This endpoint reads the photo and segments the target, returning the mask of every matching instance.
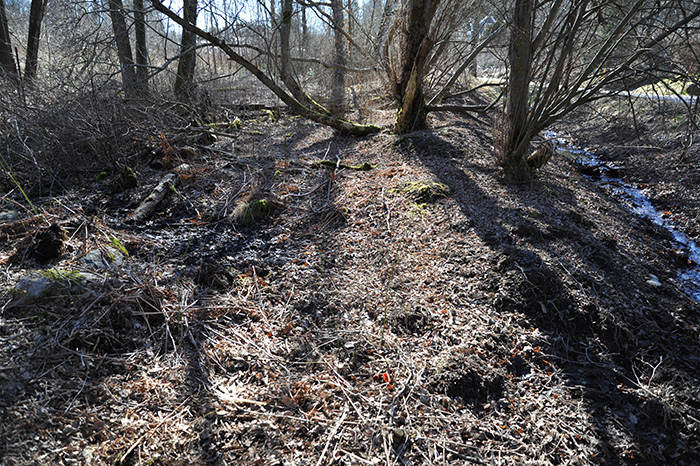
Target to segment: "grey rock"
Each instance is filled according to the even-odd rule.
[[[6,222],[10,222],[15,221],[21,218],[21,217],[17,212],[13,211],[7,211],[3,212],[0,212],[0,223]]]
[[[101,281],[101,277],[94,274],[53,269],[49,269],[31,273],[21,278],[16,287],[12,290],[13,298],[11,305],[17,306],[30,304],[40,300],[46,300],[78,291],[83,288],[89,282]]]
[[[104,270],[109,271],[114,270],[122,266],[124,262],[124,255],[115,248],[108,246],[103,250],[99,249],[88,252],[87,254],[80,259],[81,264],[89,268],[96,270]]]
[[[653,287],[660,287],[663,285],[662,284],[656,275],[650,274],[649,279],[645,282],[649,285]]]

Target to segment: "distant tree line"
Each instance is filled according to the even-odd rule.
[[[381,81],[396,106],[395,133],[405,133],[426,127],[429,112],[460,112],[474,115],[500,109],[500,117],[495,119],[497,159],[510,180],[529,180],[545,161],[532,157],[532,142],[539,132],[578,107],[606,95],[669,78],[696,82],[700,44],[700,3],[694,0],[320,0],[222,0],[215,2],[184,0],[180,3],[166,3],[160,0],[15,0],[0,0],[0,69],[5,81],[48,88],[106,85],[118,81],[125,99],[136,99],[167,86],[182,104],[196,103],[204,83],[255,79],[296,113],[349,134],[367,134],[380,130],[375,125],[348,121],[348,88],[372,80]],[[457,98],[486,88],[493,89],[484,105],[465,105]],[[467,82],[462,77],[487,71],[492,66],[490,74]]]

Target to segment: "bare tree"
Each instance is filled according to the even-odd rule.
[[[347,52],[345,46],[345,37],[343,34],[344,23],[343,0],[330,0],[332,12],[334,40],[335,56],[335,61],[332,73],[331,98],[331,111],[336,115],[342,115],[345,110],[345,69],[347,65]]]
[[[649,0],[598,2],[583,0],[568,2],[561,0],[516,0],[512,15],[509,61],[510,70],[500,145],[499,162],[509,180],[520,181],[530,179],[542,163],[540,159],[530,158],[529,150],[532,140],[539,132],[576,108],[608,93],[623,90],[636,75],[657,75],[660,69],[649,56],[700,16],[700,4],[694,1],[672,0]]]
[[[181,38],[180,57],[178,61],[177,73],[174,88],[176,96],[183,102],[190,102],[194,94],[194,76],[196,60],[196,40],[197,36],[194,32],[187,28],[183,27]],[[183,15],[183,20],[189,24],[195,25],[197,16],[197,0],[184,0]]]
[[[405,0],[403,8],[395,22],[384,49],[388,51],[385,62],[394,97],[398,104],[399,109],[394,130],[401,133],[423,128],[426,124],[428,113],[432,111],[456,111],[460,112],[483,111],[485,106],[474,106],[468,107],[457,105],[446,106],[437,104],[446,96],[450,88],[483,48],[487,44],[496,37],[496,33],[491,34],[475,47],[460,38],[470,31],[468,19],[477,3],[473,1],[445,2],[438,0]],[[397,38],[398,47],[391,47],[391,41]],[[426,105],[426,97],[432,94],[430,101]],[[436,95],[434,89],[442,87]],[[392,54],[399,54],[398,61]]]
[[[292,0],[282,0],[281,11],[280,36],[280,78],[295,99],[305,106],[317,112],[325,114],[331,113],[308,96],[304,91],[294,75],[292,67],[291,47],[290,43],[293,12],[293,4]]]
[[[134,21],[136,53],[135,59],[137,67],[136,74],[142,91],[148,91],[148,78],[149,74],[148,65],[149,57],[146,36],[146,25],[144,4],[144,0],[133,0],[134,6]]]
[[[531,76],[534,11],[538,0],[515,0],[508,60],[510,68],[503,132],[503,138],[501,150],[502,157],[500,161],[506,172],[514,174],[528,171],[527,161],[525,157],[518,155],[522,149],[520,145],[528,144],[533,135],[528,134],[528,103],[529,87]]]
[[[151,0],[154,8],[181,26],[219,49],[235,62],[250,73],[279,98],[294,112],[309,119],[331,127],[342,133],[348,134],[363,135],[378,132],[380,127],[369,125],[363,125],[357,124],[319,112],[302,104],[290,94],[285,91],[277,82],[251,61],[238,52],[224,40],[209,32],[203,30],[192,23],[187,21],[168,8],[159,0]]]
[[[441,0],[408,0],[405,17],[406,24],[401,46],[401,60],[399,70],[399,75],[394,78],[394,94],[400,106],[395,127],[396,133],[404,133],[416,129],[420,129],[425,126],[427,113],[425,106],[423,86],[423,80],[428,57],[432,50],[435,38],[430,33],[432,21]]]
[[[6,74],[12,75],[16,75],[16,70],[14,62],[10,37],[4,0],[0,0],[0,71]]]
[[[123,88],[127,97],[134,97],[137,93],[137,80],[131,46],[128,33],[126,18],[122,2],[121,0],[109,0],[109,9],[117,50],[118,57],[120,64]]]
[[[307,9],[306,5],[302,2],[298,2],[300,10],[301,19],[300,17],[301,25],[301,36],[300,47],[303,52],[308,44],[309,31],[307,17]]]
[[[379,27],[376,39],[376,49],[375,53],[377,62],[387,66],[385,61],[389,39],[390,30],[395,18],[395,11],[398,0],[386,0],[384,6],[383,12],[380,20]]]
[[[47,0],[31,0],[29,22],[24,77],[26,81],[30,82],[36,77],[38,64],[38,55],[41,31],[41,26],[43,19]]]

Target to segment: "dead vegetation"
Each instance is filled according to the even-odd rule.
[[[383,464],[696,464],[699,447],[699,306],[679,290],[673,242],[660,228],[634,216],[561,159],[552,159],[537,183],[510,186],[495,167],[489,128],[470,119],[434,119],[431,130],[396,137],[384,133],[363,139],[340,138],[325,128],[282,113],[274,122],[265,113],[239,111],[239,128],[217,126],[218,143],[193,145],[175,188],[145,224],[128,223],[128,217],[163,176],[166,164],[154,165],[147,144],[123,155],[140,178],[138,187],[115,192],[110,176],[35,203],[36,213],[24,208],[23,217],[0,224],[4,286],[9,289],[31,270],[85,270],[80,258],[92,250],[121,245],[129,255],[118,269],[89,271],[99,276],[82,288],[30,303],[17,303],[8,290],[0,315],[0,454],[3,464],[240,464],[352,465]],[[23,240],[56,223],[68,234],[61,255],[42,264],[30,256],[11,264]],[[270,206],[267,216],[244,226],[234,221],[237,205],[266,198]],[[414,197],[404,187],[427,180],[441,187],[440,196]],[[317,165],[318,160],[338,160],[335,168]],[[12,205],[26,205],[15,190]],[[364,171],[351,169],[366,163],[375,167]],[[649,284],[650,274],[658,278],[660,286]]]

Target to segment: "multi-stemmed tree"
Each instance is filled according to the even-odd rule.
[[[625,88],[639,76],[654,80],[653,76],[668,76],[669,69],[659,69],[657,51],[674,37],[692,25],[700,15],[700,4],[694,1],[670,0],[622,0],[603,2],[588,0],[547,0],[540,2],[533,0],[515,0],[511,18],[511,35],[508,59],[509,70],[504,115],[500,129],[499,162],[504,168],[507,177],[515,181],[529,180],[540,162],[529,160],[531,142],[538,133],[581,105]],[[670,70],[681,75],[683,69]]]

